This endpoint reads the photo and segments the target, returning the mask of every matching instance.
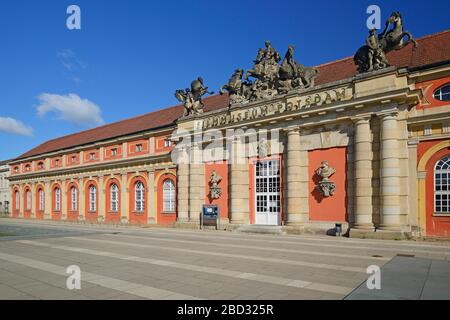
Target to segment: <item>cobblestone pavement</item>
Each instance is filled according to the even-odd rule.
[[[10,234],[0,237],[0,299],[224,299],[228,300],[269,299],[368,299],[372,296],[396,299],[409,298],[433,298],[435,289],[437,294],[445,294],[449,279],[450,244],[443,242],[418,242],[351,239],[320,236],[285,236],[240,234],[218,231],[204,231],[175,229],[78,225],[45,221],[31,221],[8,219],[0,219],[0,234]],[[421,272],[422,289],[419,296],[402,296],[401,292],[389,292],[405,283],[393,281],[401,268],[405,271],[406,283]],[[381,267],[382,291],[363,291],[368,277],[367,268],[373,264]],[[81,268],[81,290],[68,290],[66,269],[73,264]],[[442,283],[438,288],[426,284]],[[431,275],[428,282],[422,275]]]

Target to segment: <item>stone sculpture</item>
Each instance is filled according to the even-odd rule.
[[[222,194],[222,190],[219,186],[219,184],[222,180],[222,178],[215,170],[213,171],[212,172],[210,178],[210,195],[211,199],[219,199]]]
[[[387,21],[384,31],[379,36],[375,30],[370,30],[369,35],[366,41],[366,44],[358,50],[354,57],[354,61],[358,68],[358,72],[362,73],[374,71],[389,67],[389,62],[385,55],[394,50],[399,50],[412,43],[416,49],[417,43],[409,31],[404,31],[403,18],[399,12],[393,12]],[[393,25],[392,29],[389,28]],[[405,36],[407,39],[405,42]]]
[[[296,62],[294,56],[294,47],[290,45],[281,66],[279,63],[281,60],[281,55],[272,46],[270,42],[266,40],[264,48],[260,48],[254,63],[253,69],[247,70],[245,75],[241,69],[237,69],[233,74],[228,83],[221,88],[221,95],[227,90],[230,96],[230,104],[242,103],[241,104],[272,97],[278,94],[284,94],[296,88],[308,88],[314,86],[314,80],[318,74],[318,70],[301,65]],[[256,80],[249,80],[250,76]]]
[[[336,186],[334,182],[330,181],[330,177],[337,171],[334,168],[330,167],[328,161],[323,161],[320,166],[316,171],[317,176],[321,177],[321,181],[318,184],[317,188],[324,197],[328,197],[332,196],[335,192],[336,188]]]
[[[184,112],[184,116],[194,115],[201,114],[204,106],[202,101],[202,97],[206,94],[212,94],[215,92],[208,92],[208,87],[204,87],[203,78],[199,77],[191,83],[191,88],[183,90],[176,90],[175,97],[183,104],[185,108]]]

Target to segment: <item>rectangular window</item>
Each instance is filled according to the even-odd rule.
[[[55,189],[55,211],[60,211],[60,189]]]
[[[117,155],[117,149],[115,148],[113,149],[111,149],[111,155],[112,157],[116,157]]]
[[[71,160],[72,164],[75,164],[77,161],[77,157],[76,156],[72,156]]]
[[[137,144],[135,148],[136,152],[139,153],[137,152],[142,152],[143,148],[142,144]]]
[[[43,190],[39,190],[39,211],[44,211],[44,194]]]
[[[27,191],[26,196],[26,208],[27,210],[31,210],[31,192],[29,191]]]
[[[91,153],[90,156],[90,160],[92,160],[90,161],[95,160],[95,153]]]
[[[167,147],[171,147],[172,145],[172,141],[168,139],[164,140],[164,146]]]

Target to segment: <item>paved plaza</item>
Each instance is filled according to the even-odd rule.
[[[243,300],[254,299],[262,300],[295,299],[450,299],[450,242],[386,241],[313,236],[284,236],[244,234],[221,231],[204,231],[175,229],[78,225],[45,221],[27,221],[2,218],[0,222],[0,299],[174,299],[178,300],[219,299]],[[367,268],[375,264],[381,268],[381,290],[368,290],[365,283],[368,277]],[[66,284],[69,275],[65,270],[74,264],[81,269],[81,290],[68,290]]]

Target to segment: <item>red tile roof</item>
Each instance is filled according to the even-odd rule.
[[[178,105],[143,115],[73,134],[48,141],[42,144],[20,156],[16,160],[46,153],[74,147],[140,132],[174,125],[175,121],[183,114],[183,106]],[[395,51],[388,54],[388,58],[391,64],[400,67],[406,66],[411,68],[429,65],[445,61],[450,61],[450,29],[442,32],[431,35],[418,39],[419,46],[414,50],[411,44],[401,50]],[[316,81],[318,85],[346,79],[356,75],[357,71],[353,61],[353,57],[349,57],[344,59],[316,66],[320,70],[320,74]],[[205,111],[210,111],[220,109],[229,105],[228,95],[216,95],[204,99]]]

